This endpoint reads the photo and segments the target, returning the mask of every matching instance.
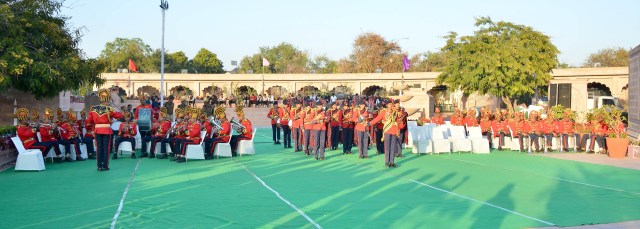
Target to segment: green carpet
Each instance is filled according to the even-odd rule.
[[[489,155],[465,154],[435,155],[414,155],[405,150],[405,158],[397,160],[399,168],[385,169],[382,155],[370,154],[371,158],[363,160],[354,155],[342,155],[341,151],[328,151],[326,161],[319,161],[270,143],[270,130],[263,129],[256,136],[257,155],[206,161],[194,161],[178,164],[166,160],[122,158],[111,162],[111,172],[96,172],[94,161],[54,164],[48,163],[44,172],[16,172],[10,170],[0,173],[1,194],[0,205],[3,220],[1,228],[109,228],[134,168],[139,163],[115,228],[314,228],[312,221],[325,228],[521,228],[550,226],[546,223],[564,226],[640,220],[640,171],[528,155],[515,152],[494,152]],[[253,176],[257,176],[282,197],[308,216],[309,220],[282,200]]]

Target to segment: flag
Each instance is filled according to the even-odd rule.
[[[263,58],[262,62],[264,63],[261,65],[265,66],[269,66],[270,65],[269,61],[265,58],[263,56],[262,60]]]
[[[411,65],[409,60],[406,55],[403,55],[403,69],[404,71],[408,71]]]
[[[128,67],[129,71],[134,72],[138,72],[137,67],[135,63],[132,59],[129,59],[129,63]]]

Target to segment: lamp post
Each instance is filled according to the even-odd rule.
[[[165,52],[164,47],[164,42],[165,22],[165,11],[168,10],[169,6],[168,2],[165,0],[161,0],[160,9],[161,7],[162,15],[162,29],[161,50],[161,81],[160,102],[160,107],[164,106],[164,86],[165,88],[164,81],[164,56]]]

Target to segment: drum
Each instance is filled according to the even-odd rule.
[[[151,131],[152,123],[152,114],[151,109],[147,108],[142,108],[138,110],[138,122],[137,124],[140,131],[146,132]]]
[[[291,127],[292,125],[292,120],[290,119],[289,118],[288,125],[289,126]]]
[[[111,124],[111,129],[114,131],[118,131],[121,123],[120,121],[116,121]]]

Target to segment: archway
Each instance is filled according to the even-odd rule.
[[[257,94],[257,92],[253,87],[247,86],[241,86],[237,88],[236,89],[235,94],[238,95],[246,95]]]
[[[432,95],[434,100],[434,109],[439,107],[442,112],[453,112],[456,107],[463,108],[462,103],[463,96],[462,93],[453,92],[449,91],[448,87],[445,85],[439,85],[429,89],[428,93]]]
[[[283,87],[278,85],[279,86],[273,86],[267,89],[266,93],[269,95],[273,95],[274,98],[277,98],[288,97],[286,88]]]
[[[298,94],[305,95],[303,96],[308,96],[314,94],[318,94],[320,91],[317,87],[309,85],[298,90]]]
[[[127,94],[126,90],[119,86],[113,85],[110,88],[110,90],[113,92],[117,92],[118,96],[120,96],[124,100],[127,95]]]
[[[604,84],[597,82],[590,82],[592,83],[588,83],[587,86],[588,98],[592,98],[596,96],[611,96],[612,94],[610,88],[608,87]]]
[[[385,90],[384,88],[377,85],[373,85],[366,88],[362,91],[362,95],[369,96],[374,96],[372,95],[381,96],[382,92],[386,91]]]
[[[208,96],[213,96],[211,95],[219,96],[224,92],[221,87],[215,86],[208,86],[201,91],[204,93],[202,93],[205,97]]]
[[[169,90],[171,95],[175,97],[176,98],[181,98],[181,99],[186,96],[190,96],[194,94],[193,93],[191,89],[185,86],[181,85],[173,87]]]
[[[342,99],[348,96],[353,94],[353,89],[350,87],[343,85],[342,85],[334,87],[331,91],[331,93],[335,94],[335,95],[338,99]]]
[[[137,89],[137,93],[136,93],[138,97],[145,93],[151,96],[155,95],[159,95],[159,90],[156,88],[152,86],[150,86],[146,85],[148,86],[143,86]]]

